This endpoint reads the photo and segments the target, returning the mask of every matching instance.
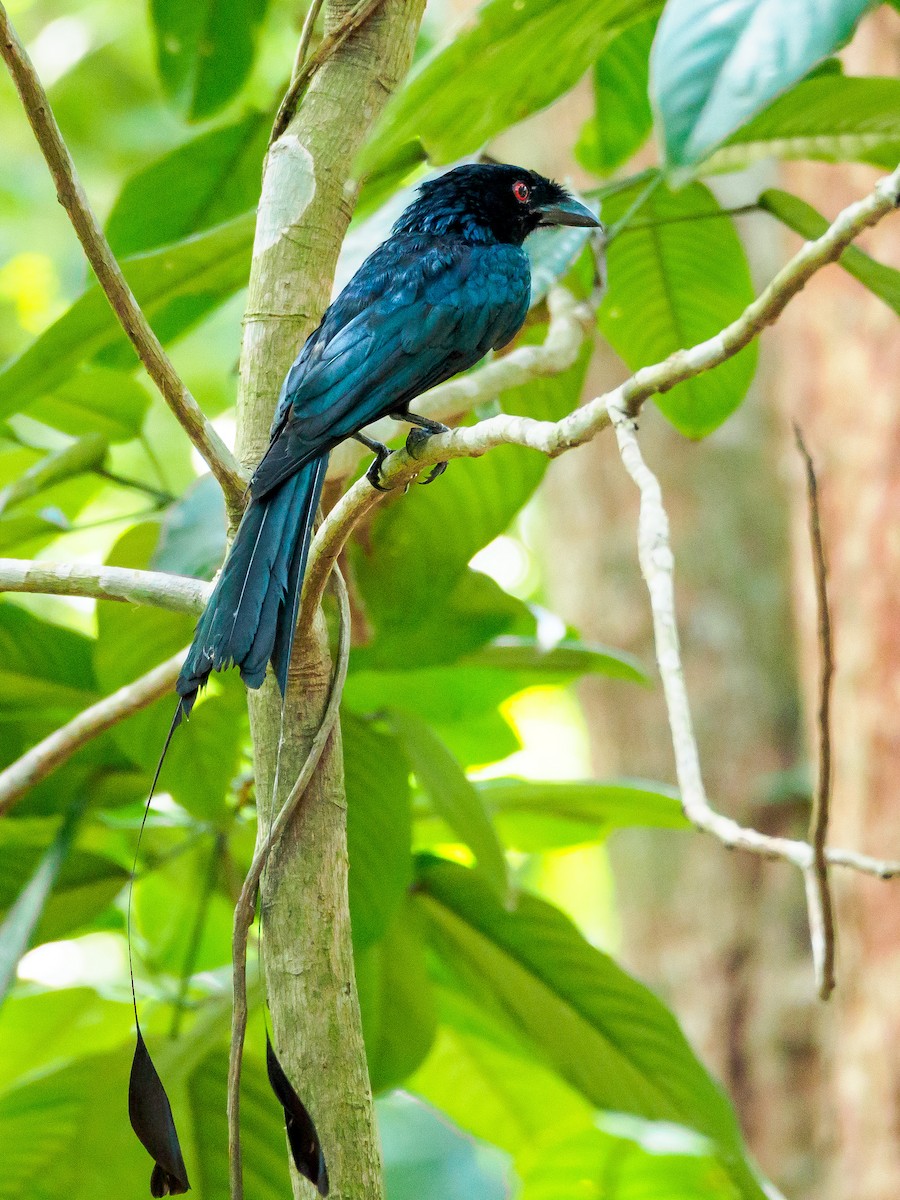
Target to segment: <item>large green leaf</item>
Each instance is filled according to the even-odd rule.
[[[511,635],[499,637],[466,657],[466,663],[473,666],[485,666],[532,674],[535,681],[552,682],[583,674],[599,674],[612,678],[645,684],[649,680],[638,659],[627,652],[601,645],[565,639],[549,647],[542,646],[537,639]]]
[[[4,513],[10,508],[34,497],[54,486],[73,477],[95,470],[103,464],[107,450],[107,441],[99,433],[91,433],[74,441],[63,448],[49,453],[0,493],[0,512]]]
[[[609,175],[637,151],[649,135],[652,125],[652,115],[648,94],[649,54],[657,22],[655,15],[631,26],[614,39],[595,64],[593,77],[595,110],[582,129],[574,151],[579,162],[589,170],[602,177]]]
[[[66,720],[98,698],[98,687],[91,663],[93,640],[66,628],[44,621],[12,603],[0,603],[0,718],[3,722],[27,720],[34,721],[36,730]]]
[[[344,710],[341,719],[347,804],[347,831],[349,866],[349,898],[354,945],[359,950],[366,948],[383,936],[399,906],[412,878],[411,845],[411,808],[408,766],[398,739],[385,729]]]
[[[491,814],[505,844],[514,849],[527,852],[577,845],[601,840],[614,829],[638,826],[672,829],[685,829],[691,827],[683,814],[677,792],[661,784],[646,784],[634,781],[595,782],[537,781],[513,778],[484,780],[475,784],[485,806]]]
[[[200,231],[214,227],[255,207],[259,196],[263,163],[271,121],[267,115],[255,110],[233,123],[201,134],[141,169],[126,182],[109,216],[106,232],[112,248],[118,256],[138,253],[181,240]]]
[[[190,576],[210,580],[223,562],[226,549],[226,516],[223,493],[214,476],[207,474],[196,480],[179,500],[169,506],[163,516],[159,540],[149,565],[154,570]]]
[[[744,1196],[761,1200],[762,1192],[746,1162],[738,1125],[726,1098],[695,1057],[672,1015],[648,990],[624,973],[609,957],[594,949],[561,913],[536,897],[522,894],[514,912],[504,908],[472,871],[433,859],[422,867],[418,897],[427,919],[429,935],[442,960],[468,992],[514,1026],[569,1083],[598,1107],[682,1124],[706,1136]]]
[[[799,0],[789,5],[780,0],[732,0],[725,6],[721,0],[667,0],[651,53],[650,89],[658,119],[660,139],[668,165],[674,167],[695,164],[846,41],[872,0]]]
[[[703,172],[740,170],[763,158],[823,160],[827,162],[864,161],[892,169],[900,159],[900,80],[892,78],[849,78],[839,74],[826,74],[800,83],[739,130],[703,162]]]
[[[372,1092],[379,1093],[401,1085],[421,1063],[430,1049],[436,1030],[436,1011],[431,982],[428,976],[418,910],[407,900],[395,914],[384,936],[376,943],[355,956],[356,975]]]
[[[609,287],[599,315],[602,332],[633,370],[660,361],[679,348],[687,348],[712,336],[741,313],[754,296],[746,255],[731,220],[723,214],[713,195],[699,183],[675,193],[661,186],[645,201],[632,225],[612,241],[608,251]],[[718,427],[741,403],[755,371],[757,348],[752,344],[714,370],[683,382],[655,400],[658,406],[677,429],[691,437],[702,437]],[[609,198],[605,207],[608,218],[616,219],[635,198],[631,191]]]
[[[251,213],[175,245],[122,261],[127,280],[161,339],[170,340],[247,283],[256,214]],[[104,361],[123,356],[127,366],[137,361],[100,287],[93,285],[55,322],[47,328],[20,356],[0,369],[0,417],[21,410],[33,399],[59,388],[79,365],[103,353]]]
[[[187,5],[178,0],[151,0],[151,10],[156,32],[158,69],[167,95],[178,110],[191,121],[208,117],[222,108],[240,89],[252,68],[258,31],[266,11],[268,0],[203,0]]]
[[[410,713],[394,712],[391,719],[401,738],[408,758],[420,786],[430,799],[434,810],[471,850],[476,858],[478,871],[501,900],[507,896],[508,873],[505,855],[476,788],[467,778],[457,760],[426,723]]]
[[[125,372],[95,366],[78,369],[51,392],[32,401],[27,407],[28,415],[69,435],[79,437],[92,433],[99,435],[111,443],[128,441],[138,436],[150,404],[150,397],[145,387]]]
[[[448,163],[478,149],[494,134],[546,106],[575,84],[618,33],[634,22],[660,10],[659,0],[534,0],[526,5],[517,0],[486,0],[472,20],[447,46],[440,47],[426,58],[405,88],[390,102],[361,163],[365,174],[383,170],[419,138],[434,163]]]
[[[900,315],[900,271],[874,260],[858,247],[849,246],[842,254],[839,260],[841,266]],[[820,237],[828,227],[828,223],[822,215],[800,198],[776,189],[769,189],[760,196],[758,204],[808,241]]]

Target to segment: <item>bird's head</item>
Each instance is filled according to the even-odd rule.
[[[396,232],[455,233],[476,241],[493,241],[521,245],[529,234],[541,226],[559,225],[599,227],[600,221],[560,185],[531,170],[507,164],[465,164],[421,185],[417,198],[405,211],[394,227]]]

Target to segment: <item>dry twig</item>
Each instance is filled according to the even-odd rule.
[[[827,572],[820,518],[817,480],[814,465],[799,427],[795,422],[794,430],[797,446],[804,463],[808,499],[810,531],[816,591],[821,675],[818,717],[819,745],[818,779],[811,810],[809,838],[813,851],[813,865],[805,875],[811,920],[818,928],[813,940],[814,958],[819,995],[824,1000],[828,999],[835,986],[835,936],[833,906],[829,883],[826,845],[828,829],[832,781],[832,765],[830,727],[830,702],[834,665],[832,633],[827,588]]]

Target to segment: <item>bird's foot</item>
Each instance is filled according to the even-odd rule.
[[[410,430],[406,440],[406,449],[413,459],[417,457],[419,452],[426,446],[431,437],[449,431],[448,427],[433,421],[432,428],[427,428],[415,426]],[[424,485],[432,482],[445,472],[448,462],[439,462],[433,465],[426,478],[419,482]]]
[[[383,465],[389,455],[390,452],[383,454],[378,453],[370,465],[366,472],[366,478],[373,488],[380,492],[385,493],[390,492],[392,489],[381,482],[381,473]]]

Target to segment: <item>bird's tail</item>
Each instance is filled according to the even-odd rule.
[[[247,687],[258,688],[264,679],[267,664],[271,659],[281,689],[284,694],[299,599],[315,520],[328,460],[327,454],[312,460],[262,499],[252,499],[244,515],[223,570],[196,629],[195,637],[175,687],[180,697],[178,717],[187,716],[211,671],[236,664]]]

